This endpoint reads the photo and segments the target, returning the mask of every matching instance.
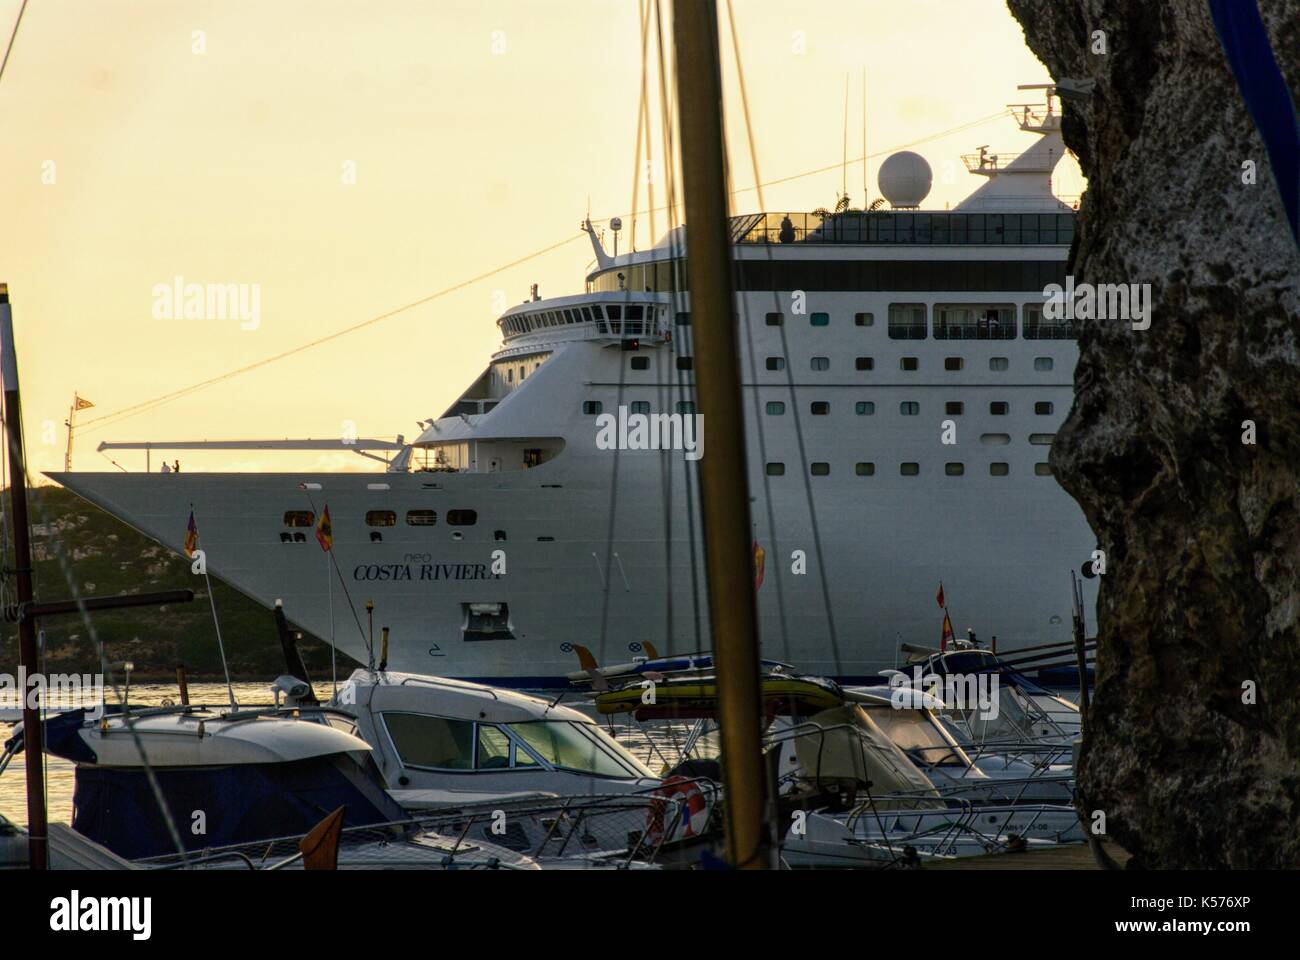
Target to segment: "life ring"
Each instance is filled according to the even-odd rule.
[[[675,825],[675,836],[681,838],[699,836],[707,825],[709,805],[696,780],[676,775],[666,778],[655,793],[655,800],[647,811],[647,821],[644,835],[646,842],[657,846],[664,838],[666,809],[669,801],[679,801],[683,810]]]

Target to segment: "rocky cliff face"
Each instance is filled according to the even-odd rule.
[[[1060,482],[1082,505],[1108,561],[1098,607],[1099,672],[1079,785],[1087,809],[1105,811],[1107,831],[1148,867],[1300,867],[1300,272],[1300,265],[1265,152],[1224,58],[1205,0],[1008,0],[1008,6],[1053,77],[1095,80],[1090,96],[1065,108],[1064,136],[1089,178],[1070,270],[1078,282],[1152,284],[1151,328],[1141,332],[1122,321],[1083,321],[1075,405],[1052,450]],[[1257,0],[1293,99],[1300,103],[1300,21],[1294,0]],[[1257,164],[1257,183],[1242,183],[1243,161]],[[1255,422],[1256,443],[1242,443],[1246,419]],[[1104,31],[1106,53],[1094,53],[1094,31]]]

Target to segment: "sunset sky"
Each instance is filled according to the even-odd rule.
[[[641,68],[638,0],[30,0],[0,87],[5,146],[0,157],[4,209],[0,271],[13,303],[31,468],[62,469],[66,416],[74,391],[96,404],[79,414],[74,469],[115,469],[94,447],[102,440],[334,437],[351,420],[363,436],[416,435],[416,420],[439,415],[484,366],[498,341],[494,318],[538,282],[543,295],[578,293],[593,253],[577,227],[588,206],[598,226],[618,214],[630,228]],[[870,191],[885,154],[914,141],[936,173],[928,208],[957,202],[984,181],[965,173],[959,156],[987,143],[994,152],[1018,151],[1033,141],[998,110],[1037,97],[1014,87],[1049,79],[1001,0],[733,0],[760,163],[768,210],[804,210],[833,205],[841,182],[845,78],[849,76],[849,158],[862,156],[862,70],[866,68]],[[155,319],[154,287],[185,282],[259,284],[261,321]],[[124,418],[92,421],[262,360],[477,277],[567,239],[558,249],[336,340]],[[180,454],[184,466],[203,469],[370,468],[355,455],[240,453]],[[734,213],[758,210],[728,34],[723,33]],[[652,98],[655,204],[663,203],[662,129],[657,96]],[[1058,168],[1057,193],[1074,196],[1084,184],[1069,158]],[[639,189],[636,245],[651,244],[645,182]],[[862,203],[863,165],[850,161],[846,180],[854,205]],[[0,43],[7,39],[20,2],[0,0]],[[143,452],[115,454],[128,470],[143,469]],[[937,139],[932,135],[980,120],[984,123]]]

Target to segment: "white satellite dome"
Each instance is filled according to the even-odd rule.
[[[889,156],[880,167],[878,175],[878,184],[881,194],[897,209],[917,208],[929,193],[932,182],[932,169],[923,157],[911,151],[900,151]]]

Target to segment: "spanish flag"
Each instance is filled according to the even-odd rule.
[[[754,574],[754,582],[756,591],[761,587],[763,582],[765,569],[765,552],[755,539],[752,546],[753,552]]]
[[[317,539],[320,544],[323,551],[331,551],[333,539],[332,534],[332,525],[327,503],[316,525],[315,534]]]
[[[198,540],[198,533],[194,517],[193,510],[191,510],[187,525],[187,530],[184,542],[184,551],[188,557],[193,557],[197,548]]]
[[[954,633],[950,618],[945,608],[941,637],[940,651],[945,653],[947,643],[954,639]]]

